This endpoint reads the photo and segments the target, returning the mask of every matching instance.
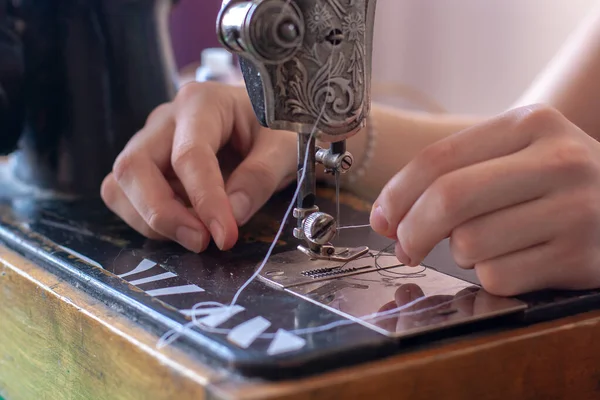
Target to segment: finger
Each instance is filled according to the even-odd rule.
[[[464,268],[470,268],[479,262],[491,259],[548,242],[565,230],[571,228],[568,224],[571,206],[573,202],[571,193],[565,194],[548,196],[534,201],[523,203],[482,216],[469,221],[455,229],[451,235],[450,245],[454,260],[460,266]]]
[[[580,273],[589,266],[583,265],[584,258],[573,252],[570,246],[566,246],[553,241],[544,244],[476,264],[475,270],[481,283],[485,290],[494,295],[501,296],[512,296],[546,289],[577,290],[597,287],[600,282],[600,274],[596,273],[590,280],[591,273]],[[565,257],[566,253],[571,255]]]
[[[185,206],[179,199],[167,182],[164,176],[155,163],[144,153],[140,152],[136,154],[127,156],[121,159],[115,170],[115,175],[121,189],[136,212],[151,229],[161,235],[179,243],[190,251],[200,252],[206,249],[209,239],[209,234],[201,222]],[[132,218],[129,213],[121,215],[126,215],[133,224]]]
[[[121,189],[111,173],[104,180],[101,187],[101,197],[111,211],[117,215],[132,228],[142,235],[150,239],[157,240],[164,240],[166,238],[155,231],[147,224],[145,222],[129,201],[124,193]]]
[[[175,122],[173,112],[173,108],[171,104],[164,104],[159,106],[151,112],[147,119],[145,126],[131,138],[125,147],[122,153],[131,153],[144,152],[152,159],[163,173],[168,174],[170,169],[170,158],[175,127]]]
[[[417,265],[438,243],[449,235],[452,230],[473,218],[541,197],[561,183],[564,177],[550,172],[541,161],[552,153],[534,146],[512,155],[498,158],[454,171],[440,178],[415,202],[397,228],[396,237],[407,257],[408,264]]]
[[[207,234],[200,221],[181,204],[164,177],[170,168],[170,158],[174,127],[174,121],[171,106],[165,105],[157,108],[148,118],[146,126],[134,136],[117,159],[114,166],[114,177],[128,201],[150,230],[162,236],[176,241],[189,250],[199,252],[206,248]],[[138,231],[145,232],[144,227],[134,221],[131,212],[123,211],[122,219],[127,216],[127,220],[136,226]]]
[[[232,121],[235,117],[231,115],[224,115],[225,110],[230,112],[235,109],[234,102],[228,100],[229,96],[219,95],[211,85],[207,90],[191,92],[187,95],[181,96],[171,160],[172,166],[184,187],[191,204],[201,221],[209,230],[217,246],[222,250],[230,249],[236,243],[238,236],[237,224],[235,220],[224,188],[224,184],[216,154],[228,138],[232,127]]]
[[[233,213],[237,222],[240,226],[246,223],[266,202],[296,168],[296,161],[294,157],[282,157],[282,154],[293,154],[296,150],[296,140],[289,140],[289,132],[277,132],[272,135],[259,135],[251,151],[246,158],[232,174],[227,183],[226,187]]]
[[[385,186],[375,203],[371,217],[371,225],[376,232],[387,237],[394,237],[396,228],[409,209],[433,182],[449,172],[477,163],[509,155],[525,148],[538,136],[544,134],[551,135],[559,126],[563,126],[563,117],[556,112],[543,107],[532,106],[517,109],[484,123],[450,136],[431,145],[418,155]]]

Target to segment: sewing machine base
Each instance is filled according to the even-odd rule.
[[[149,241],[134,232],[107,210],[99,200],[72,200],[49,197],[44,200],[17,186],[4,175],[0,184],[0,242],[123,314],[159,337],[172,329],[179,329],[190,322],[194,304],[204,301],[228,303],[236,291],[253,273],[264,256],[279,225],[278,215],[283,215],[290,195],[289,191],[276,198],[241,232],[239,244],[230,252],[221,252],[213,246],[204,255],[191,254],[175,244]],[[191,327],[175,343],[204,364],[240,375],[274,379],[282,379],[317,373],[412,350],[416,347],[488,330],[507,329],[516,324],[558,317],[595,308],[600,304],[600,294],[595,291],[572,293],[538,293],[519,299],[527,305],[509,299],[497,309],[506,314],[487,313],[479,319],[466,321],[462,310],[438,309],[429,323],[414,329],[414,324],[423,323],[423,318],[385,320],[383,325],[351,323],[357,315],[376,311],[400,300],[395,293],[408,280],[368,282],[358,280],[376,278],[379,271],[371,271],[364,274],[317,282],[317,287],[302,285],[284,290],[272,287],[259,279],[250,284],[237,302],[242,309],[216,326],[221,329],[237,329],[252,321],[267,321],[266,333],[242,347],[224,334]],[[439,277],[472,291],[475,299],[480,292],[473,272],[459,270],[450,260],[447,243],[442,243],[425,262],[429,266],[426,275]],[[368,230],[344,231],[338,239],[339,245],[354,247],[365,245],[379,251],[391,243]],[[354,198],[342,196],[342,212],[348,224],[360,224],[367,220],[369,206]],[[290,235],[294,221],[289,221],[284,235],[276,247],[272,261],[284,254],[296,251],[297,241]],[[332,191],[319,191],[320,203],[326,209],[335,207]],[[298,331],[333,324],[337,326],[329,330],[303,334]],[[357,309],[349,311],[330,302],[336,299],[345,301]],[[386,335],[399,327],[406,334],[400,339]],[[377,293],[380,298],[359,296],[362,292]],[[462,317],[460,326],[444,323]],[[216,315],[209,315],[214,323]]]

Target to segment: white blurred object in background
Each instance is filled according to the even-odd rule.
[[[378,0],[373,65],[374,100],[402,107],[424,109],[436,111],[435,101],[448,112],[476,114],[495,114],[511,106],[522,94],[550,61],[597,0]],[[381,95],[380,88],[393,88],[393,84],[404,85],[401,89],[411,101]],[[411,94],[407,88],[415,89]]]
[[[200,82],[215,81],[227,84],[237,84],[239,80],[238,71],[233,62],[233,56],[230,52],[223,48],[209,48],[202,51],[201,56],[201,65],[196,71],[196,81]]]

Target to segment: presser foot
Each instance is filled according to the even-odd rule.
[[[339,262],[350,262],[369,253],[369,249],[367,246],[363,246],[355,248],[337,248],[328,244],[329,245],[324,245],[314,249],[301,245],[297,247],[298,250],[308,256],[310,260],[323,260]]]

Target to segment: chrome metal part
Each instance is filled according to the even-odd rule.
[[[247,89],[260,122],[271,129],[292,131],[305,135],[313,133],[316,139],[326,142],[336,142],[351,137],[363,127],[371,106],[371,72],[376,0],[224,0],[217,22],[217,34],[222,44],[231,51],[240,55]]]
[[[306,239],[310,242],[317,245],[325,245],[331,241],[335,237],[337,230],[336,221],[331,215],[321,212],[310,214],[303,222],[303,232]]]
[[[369,248],[365,246],[354,248],[337,248],[331,245],[318,246],[315,248],[311,248],[300,245],[297,249],[313,260],[324,260],[338,262],[348,262],[365,255],[369,252]]]
[[[279,64],[290,60],[301,48],[304,40],[305,30],[304,18],[296,2],[284,0],[269,0],[267,1],[227,1],[224,5],[217,21],[217,32],[222,43],[232,52],[239,53],[265,64]]]
[[[331,148],[329,149],[325,149],[319,148],[316,153],[316,161],[320,163],[325,167],[326,171],[333,174],[337,171],[343,174],[349,171],[354,163],[354,159],[351,153],[347,152],[341,153],[334,153]]]
[[[349,261],[322,259],[308,260],[302,253],[294,251],[284,253],[272,256],[260,274],[260,279],[272,286],[280,288],[287,288],[321,281],[331,279],[333,275],[319,274],[317,272],[331,272],[336,271],[335,277],[343,277],[368,272],[387,269],[397,267],[401,265],[397,259],[393,254],[385,254],[378,258],[379,267],[376,267],[373,257],[358,257]],[[401,267],[410,273],[412,267]]]
[[[335,236],[335,230],[311,231],[306,220],[318,210],[316,206],[316,162],[320,163],[339,180],[339,174],[347,172],[355,161],[346,149],[345,140],[359,132],[365,125],[371,106],[371,72],[376,0],[223,0],[217,23],[217,35],[226,48],[240,56],[240,63],[250,99],[258,120],[262,125],[275,130],[293,131],[298,133],[298,180],[303,176],[294,214],[298,220],[293,233],[296,238],[307,243],[302,248],[312,257],[322,258],[338,252],[327,243]],[[329,150],[316,150],[316,140],[332,144]]]
[[[303,209],[295,208],[293,211],[293,217],[299,219],[303,219],[305,218],[312,213],[320,211],[318,210],[320,209],[316,206],[307,209]]]
[[[361,258],[346,264],[329,261],[309,261],[298,252],[293,251],[277,255],[271,258],[260,275],[260,279],[272,286],[283,290],[389,337],[402,338],[410,337],[421,333],[430,332],[519,312],[527,308],[526,304],[517,299],[493,296],[478,286],[426,267],[419,268],[400,266],[394,255],[387,253],[378,259],[381,269],[374,268],[374,259],[370,257]]]

